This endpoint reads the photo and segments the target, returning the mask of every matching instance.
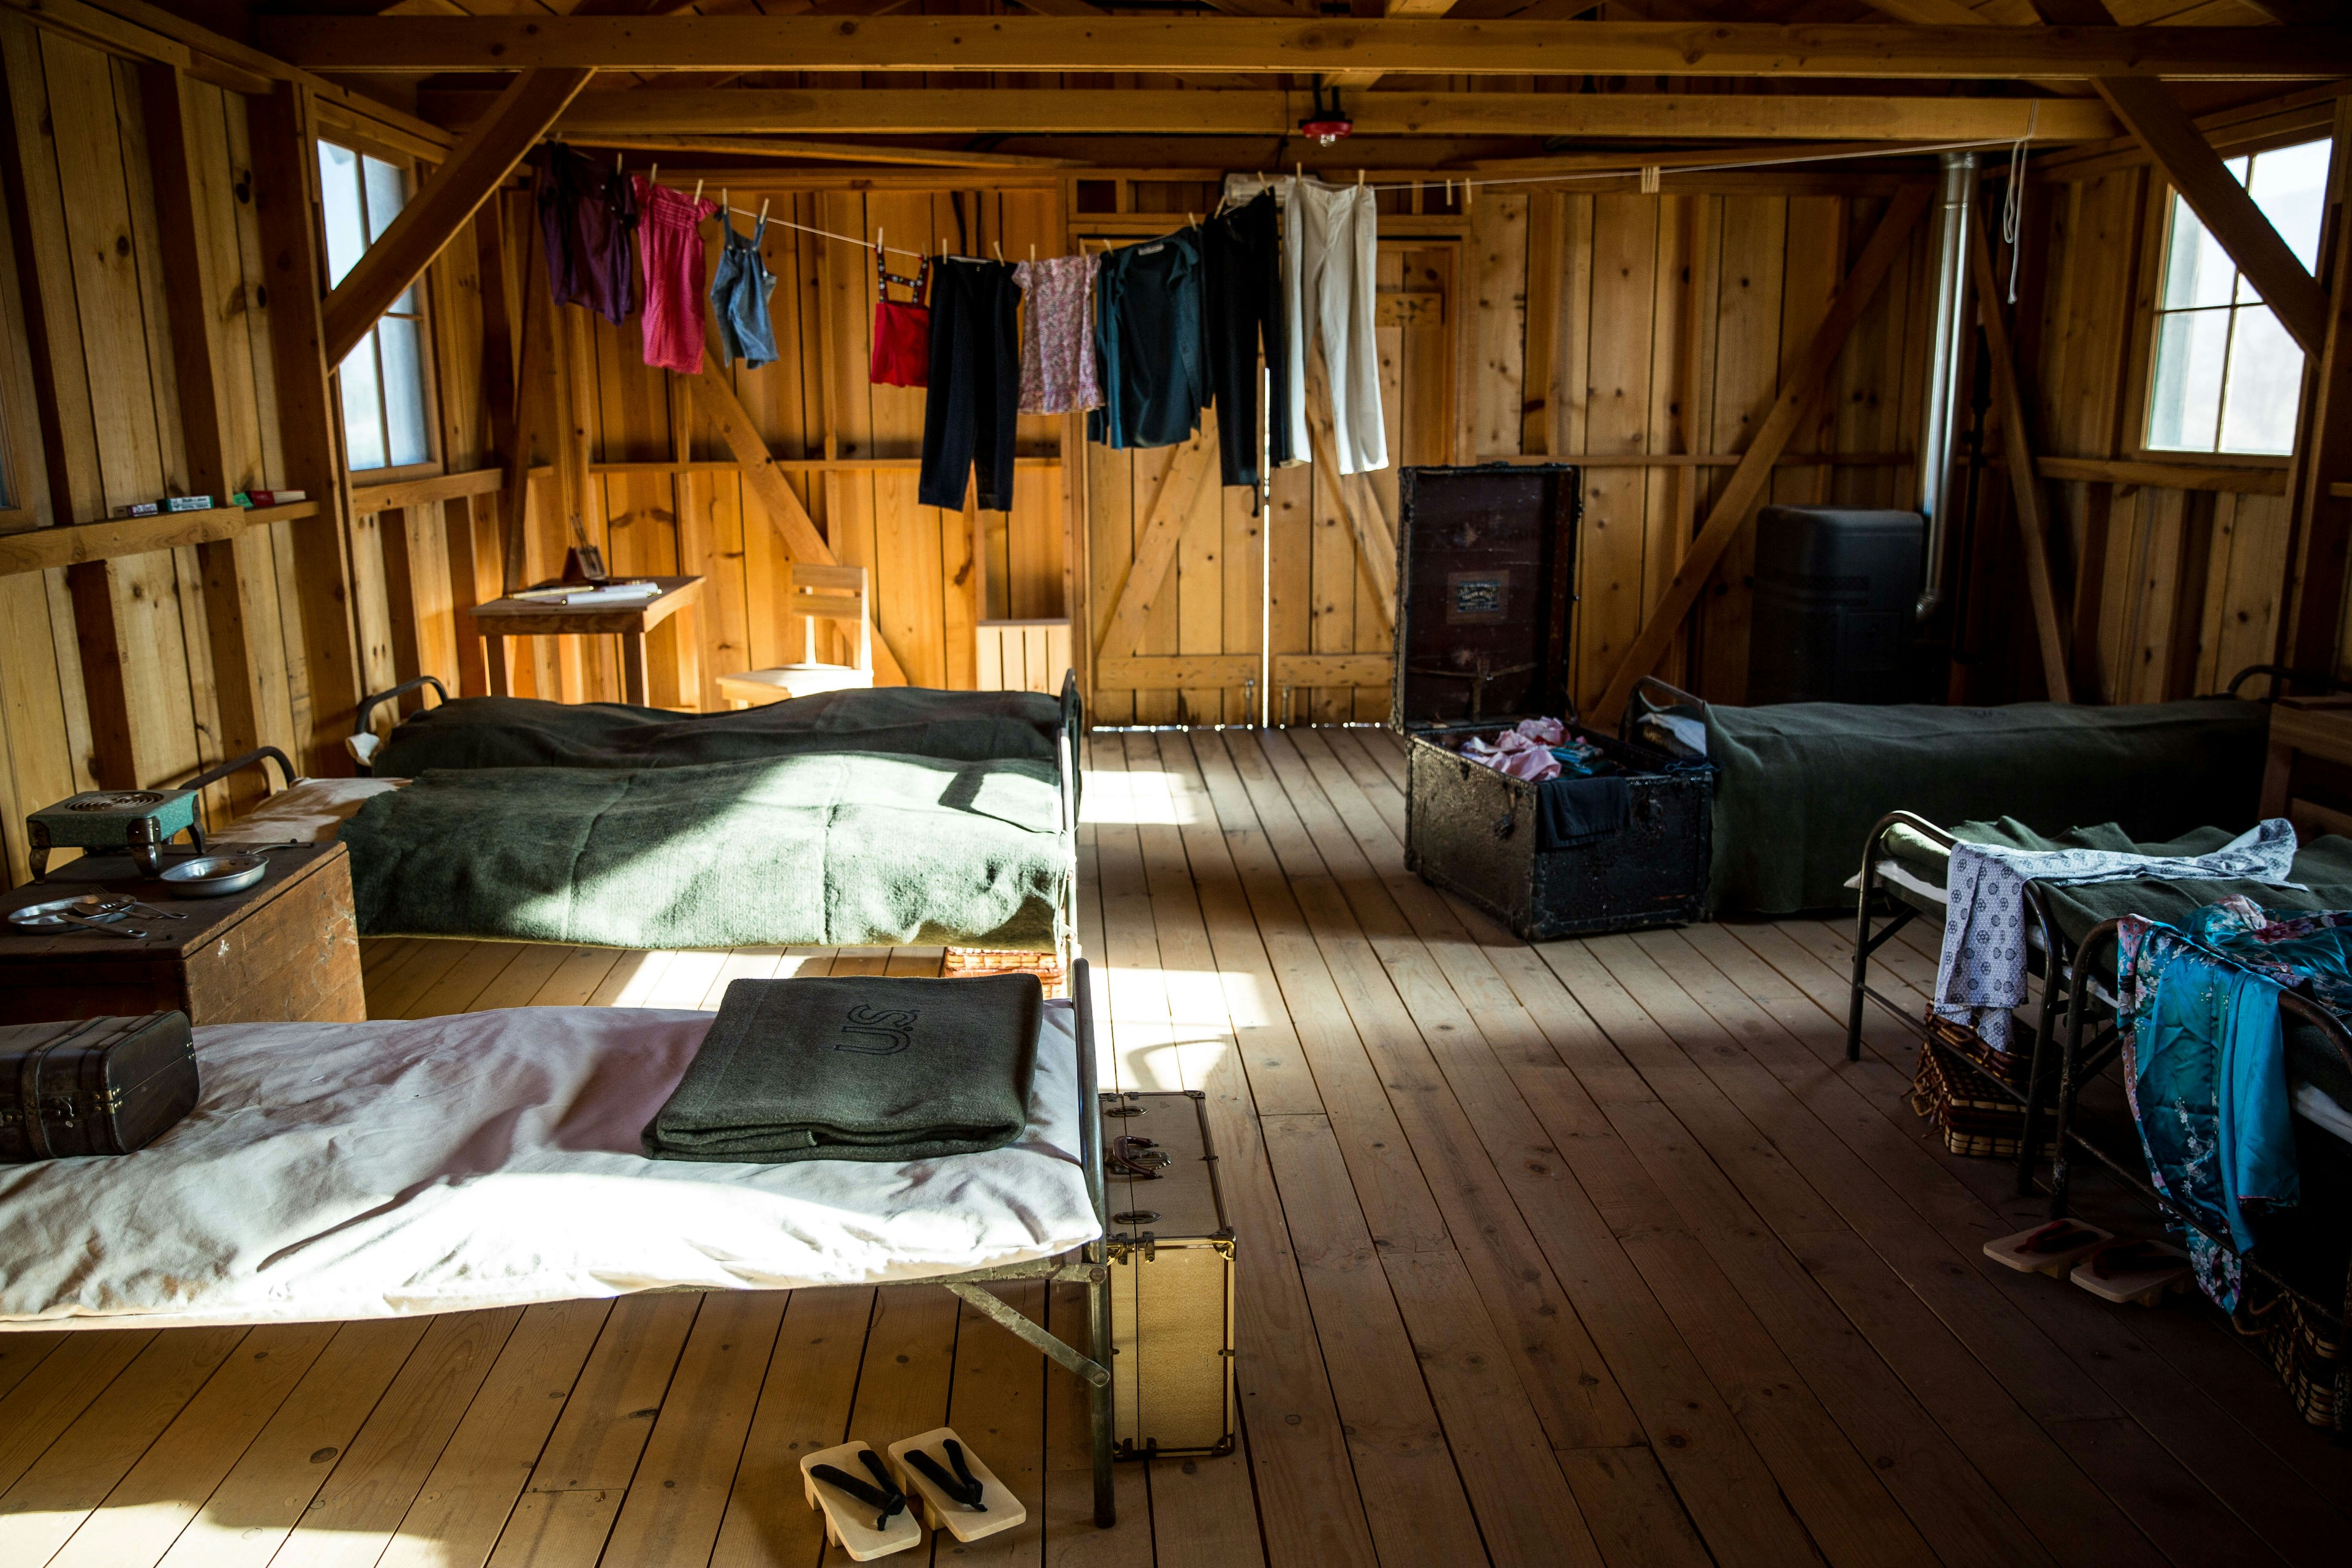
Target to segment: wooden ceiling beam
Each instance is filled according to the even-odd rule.
[[[546,67],[651,72],[683,70],[1117,72],[1229,71],[1318,75],[1349,70],[1391,73],[1515,75],[1532,71],[1686,76],[1986,79],[2147,76],[2206,79],[2308,79],[2352,73],[2352,30],[2263,27],[1977,27],[1875,24],[1790,26],[1753,24],[1299,19],[1218,16],[884,16],[868,19],[688,16],[656,19],[545,16],[257,18],[255,31],[265,47],[305,69],[412,73],[499,72]]]
[[[1923,97],[1380,91],[1352,98],[1348,104],[1359,137],[1530,136],[1756,141],[2008,142],[2032,132],[2037,143],[2109,140],[2123,129],[2100,101]],[[1282,135],[1293,133],[1307,95],[1270,91],[1076,89],[709,89],[672,91],[656,87],[637,91],[591,90],[578,96],[557,124],[563,134],[583,140],[600,134],[1004,134]],[[457,127],[478,122],[497,96],[486,91],[440,89],[423,93],[419,106],[430,116]]]

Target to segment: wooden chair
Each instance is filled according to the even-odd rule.
[[[803,629],[803,661],[780,667],[720,676],[717,683],[720,694],[738,709],[832,690],[870,688],[874,685],[867,572],[866,567],[794,563],[787,566],[787,614],[801,618]],[[816,625],[821,621],[854,623],[843,630],[856,641],[856,662],[850,666],[816,661]]]

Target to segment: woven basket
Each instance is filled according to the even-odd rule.
[[[2031,1071],[2030,1054],[1993,1048],[1973,1029],[1944,1019],[1930,1012],[1925,1016],[1927,1034],[1948,1051],[2008,1088],[2021,1093]],[[2024,1033],[2023,1025],[2019,1025],[2019,1033]]]
[[[1064,968],[1055,953],[1033,951],[950,947],[946,948],[943,974],[948,977],[966,977],[1008,973],[1029,973],[1037,976],[1048,995],[1061,995],[1065,979]]]
[[[2297,1298],[2283,1295],[2267,1317],[2266,1345],[2273,1364],[2301,1415],[2311,1426],[2344,1431],[2352,1403],[2352,1363],[2347,1362],[2342,1333],[2310,1312]]]
[[[2021,1146],[2023,1109],[1981,1083],[1977,1066],[1933,1035],[1921,1045],[1919,1062],[1908,1100],[1915,1112],[1934,1121],[1950,1152],[1969,1157],[2016,1159]],[[2045,1139],[2042,1153],[2046,1157],[2055,1146]]]

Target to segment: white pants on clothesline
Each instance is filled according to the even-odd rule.
[[[1285,210],[1283,281],[1289,342],[1287,358],[1294,453],[1311,452],[1307,425],[1306,363],[1318,333],[1330,389],[1338,465],[1342,475],[1381,469],[1388,464],[1375,322],[1377,217],[1374,193],[1364,186],[1337,187],[1293,177],[1277,182]]]

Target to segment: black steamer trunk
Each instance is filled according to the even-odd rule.
[[[1580,512],[1580,470],[1568,465],[1405,468],[1400,476],[1397,668],[1391,719],[1409,741],[1407,863],[1427,881],[1461,896],[1530,942],[1685,923],[1700,916],[1710,854],[1712,770],[1676,763],[1652,748],[1596,734],[1575,723],[1568,690],[1576,541]],[[1448,744],[1539,716],[1561,718],[1625,773],[1631,798],[1628,825],[1600,839],[1549,849],[1538,847],[1538,785],[1460,757]]]

